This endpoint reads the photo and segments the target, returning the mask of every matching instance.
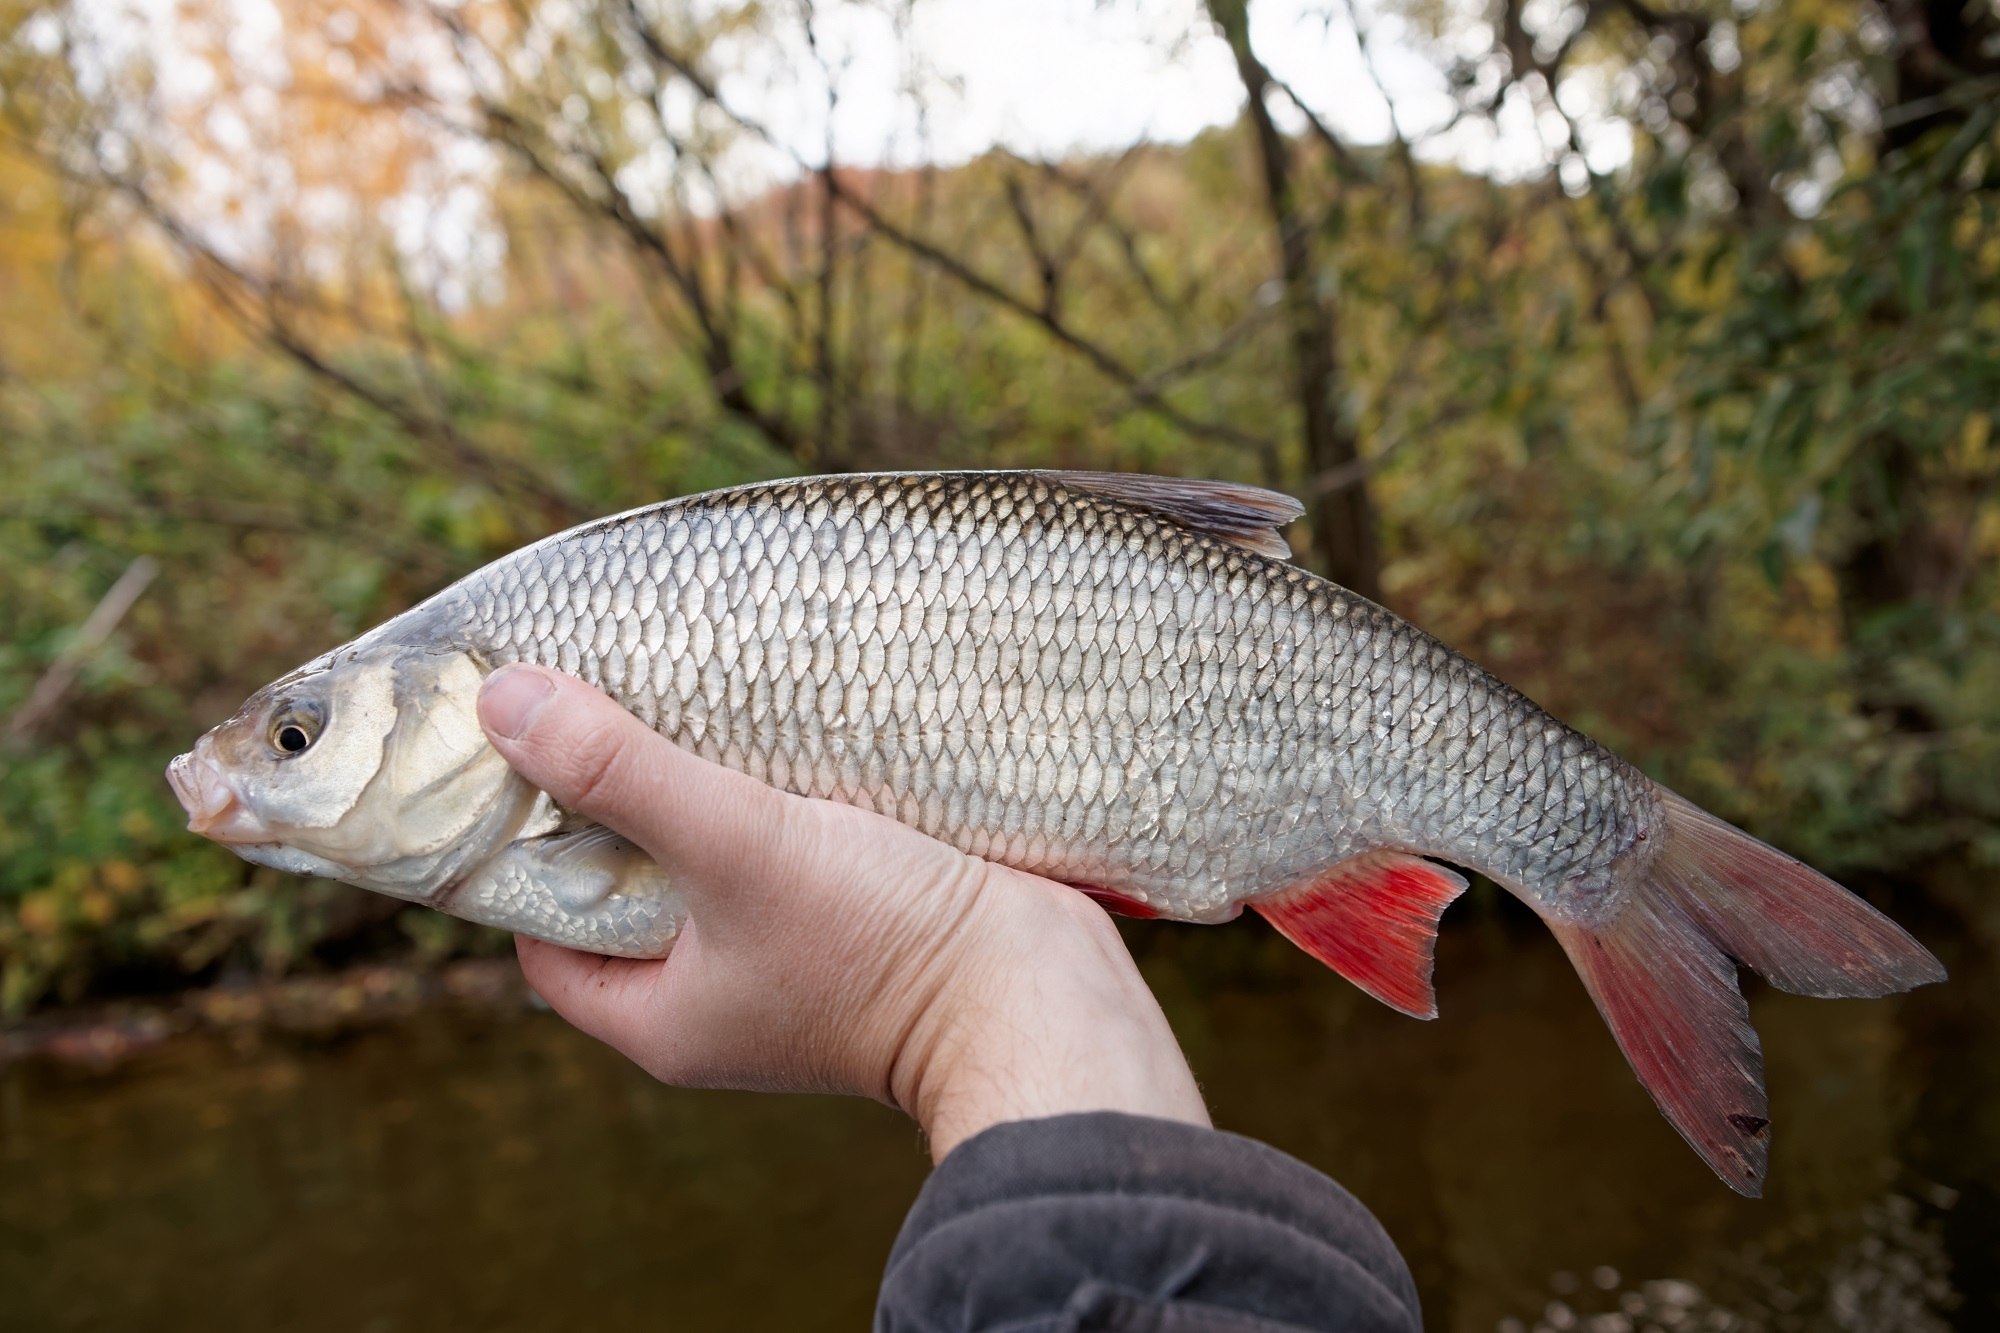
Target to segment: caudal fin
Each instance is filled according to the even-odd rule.
[[[1759,1043],[1737,984],[1736,963],[1748,966],[1785,990],[1826,997],[1878,996],[1945,979],[1944,967],[1908,934],[1857,897],[1802,864],[1664,790],[1663,846],[1614,918],[1592,925],[1550,922],[1636,1073],[1667,1118],[1727,1184],[1745,1195],[1760,1195],[1768,1154],[1769,1120]]]
[[[1945,968],[1923,946],[1886,916],[1801,862],[1761,842],[1672,793],[1663,791],[1669,838],[1667,851],[1655,866],[1654,877],[1731,956],[1783,990],[1825,998],[1878,997],[1946,979]]]

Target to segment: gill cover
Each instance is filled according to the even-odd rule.
[[[227,839],[247,859],[297,872],[327,875],[403,897],[424,898],[511,839],[526,817],[537,795],[487,743],[474,711],[483,673],[465,652],[382,646],[334,656],[266,687],[233,718],[204,737],[186,761],[189,772],[217,774],[243,808],[242,833]],[[308,743],[294,751],[299,736],[286,731],[301,727]]]

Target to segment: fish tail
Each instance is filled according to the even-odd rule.
[[[1667,1118],[1728,1185],[1747,1196],[1759,1195],[1767,1163],[1770,1125],[1759,1042],[1738,984],[1737,965],[1747,966],[1783,990],[1821,997],[1876,997],[1945,979],[1942,964],[1908,934],[1861,899],[1797,861],[1663,789],[1664,843],[1607,919],[1583,922],[1548,920],[1639,1079]]]

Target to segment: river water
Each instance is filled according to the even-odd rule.
[[[0,1328],[29,1330],[463,1330],[852,1329],[865,1327],[883,1257],[927,1167],[916,1133],[889,1110],[850,1100],[685,1092],[662,1088],[547,1015],[441,1010],[336,1040],[181,1038],[107,1075],[29,1062],[0,1071]],[[1452,914],[1439,949],[1440,1021],[1418,1024],[1375,1004],[1250,922],[1215,930],[1134,923],[1129,937],[1177,1027],[1221,1126],[1262,1138],[1336,1175],[1378,1213],[1410,1259],[1436,1330],[1839,1329],[1884,1333],[2000,1328],[2000,1010],[1980,946],[1951,937],[1941,949],[1955,982],[1885,1002],[1823,1002],[1756,990],[1752,1013],[1764,1036],[1776,1132],[1768,1197],[1746,1202],[1722,1187],[1654,1112],[1547,934],[1489,898]]]

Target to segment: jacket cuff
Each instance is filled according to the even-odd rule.
[[[1185,1319],[1206,1311],[1218,1326],[1395,1333],[1420,1328],[1417,1295],[1407,1267],[1380,1224],[1343,1187],[1301,1162],[1255,1140],[1187,1124],[1107,1111],[996,1125],[955,1148],[928,1180],[891,1251],[876,1326],[886,1330],[1200,1326]],[[1143,1321],[1088,1319],[1088,1310],[1151,1311]]]

